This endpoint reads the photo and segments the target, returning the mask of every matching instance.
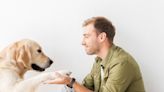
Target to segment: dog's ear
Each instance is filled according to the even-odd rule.
[[[2,51],[0,54],[0,59],[4,59],[9,62],[10,62],[15,65],[19,67],[21,66],[22,68],[22,66],[27,68],[28,66],[28,64],[31,58],[30,47],[25,44],[25,43],[16,42],[10,45],[4,49]]]
[[[16,62],[19,64],[23,64],[23,66],[27,68],[28,66],[28,64],[31,58],[30,48],[26,45],[22,45],[24,46],[20,47],[16,53],[17,57],[16,55]]]

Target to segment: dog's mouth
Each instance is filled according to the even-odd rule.
[[[31,66],[34,70],[41,71],[45,71],[45,68],[42,68],[35,64],[32,64]]]
[[[37,71],[45,71],[46,68],[50,67],[50,66],[53,62],[50,58],[48,64],[45,65],[44,68],[43,68],[36,64],[35,63],[31,64],[32,69],[36,70]]]

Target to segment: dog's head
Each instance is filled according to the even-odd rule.
[[[50,66],[53,62],[52,60],[43,53],[42,49],[39,45],[39,44],[34,41],[27,39],[23,39],[25,40],[18,41],[10,45],[10,46],[3,50],[3,54],[2,52],[1,57],[2,57],[14,64],[18,67],[22,68],[20,69],[24,68],[28,70],[32,69],[35,70],[39,71],[43,71]]]

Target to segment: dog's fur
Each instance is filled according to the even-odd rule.
[[[54,72],[49,72],[43,73],[39,75],[28,79],[24,79],[23,77],[26,71],[31,70],[43,71],[47,68],[52,64],[52,60],[51,60],[43,53],[41,48],[38,43],[37,43],[34,41],[26,39],[20,41],[18,41],[10,45],[4,49],[0,53],[0,92],[35,92],[35,91],[39,84],[43,83],[45,81],[50,80],[55,78],[56,76]],[[70,72],[63,72],[63,74],[70,74]]]

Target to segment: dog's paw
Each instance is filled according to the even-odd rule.
[[[66,76],[70,76],[72,72],[71,72],[67,70],[59,70],[57,71],[48,73],[51,75],[49,75],[49,79],[55,79],[59,77]]]
[[[60,71],[56,71],[56,72],[61,74],[64,75],[70,76],[72,73],[71,71],[67,70],[58,70]]]

